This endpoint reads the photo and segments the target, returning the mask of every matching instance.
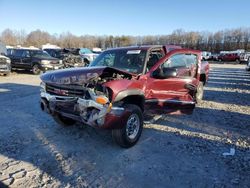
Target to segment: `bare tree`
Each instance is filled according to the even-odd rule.
[[[31,45],[37,47],[41,47],[41,45],[45,44],[50,42],[50,39],[51,37],[49,33],[44,31],[38,30],[30,32],[27,36],[26,45]]]
[[[86,47],[88,48],[99,47],[103,49],[123,46],[138,45],[167,44],[171,44],[180,45],[187,48],[197,49],[215,52],[218,52],[222,50],[230,50],[241,49],[250,50],[250,28],[237,28],[235,29],[230,29],[218,31],[214,33],[208,32],[207,31],[199,32],[193,31],[187,32],[182,29],[174,30],[171,34],[167,35],[158,35],[136,36],[121,36],[105,35],[101,36],[85,35],[77,36],[69,32],[64,33],[60,34],[54,34],[52,35],[45,31],[37,30],[31,32],[27,34],[24,30],[17,31],[13,31],[9,29],[4,30],[1,34],[0,39],[8,45],[21,45],[41,47],[41,45],[48,43],[55,44],[60,46],[64,48],[77,48]]]
[[[14,32],[10,29],[5,29],[1,34],[1,41],[2,41],[7,45],[16,45],[17,41],[17,38]]]

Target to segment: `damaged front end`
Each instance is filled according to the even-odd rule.
[[[42,81],[41,86],[41,109],[52,115],[58,113],[63,116],[95,127],[112,128],[120,128],[120,123],[124,117],[128,116],[126,110],[120,106],[116,106],[112,104],[112,91],[103,84],[112,80],[129,78],[129,75],[122,74],[109,68],[105,68],[87,71],[88,67],[82,70],[77,69],[74,75],[72,71],[61,71],[54,73],[49,73],[41,76]]]

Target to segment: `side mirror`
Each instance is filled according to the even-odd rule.
[[[177,72],[176,68],[160,68],[159,66],[159,68],[152,72],[152,77],[155,78],[160,79],[164,79],[168,78],[175,77],[177,76]]]

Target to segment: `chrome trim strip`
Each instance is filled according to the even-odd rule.
[[[172,99],[168,100],[170,99],[149,99],[145,101],[146,103],[149,102],[149,103],[154,102],[166,102],[171,103],[186,104],[195,104],[195,102],[191,101],[185,101]]]

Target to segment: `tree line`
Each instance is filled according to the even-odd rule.
[[[245,49],[246,51],[250,51],[250,28],[238,28],[234,29],[228,29],[215,32],[209,32],[205,31],[201,32],[193,31],[186,31],[182,29],[174,30],[171,34],[163,35],[130,36],[126,36],[124,35],[120,36],[106,35],[101,36],[91,35],[85,35],[77,36],[69,32],[64,33],[60,34],[51,34],[45,31],[39,30],[31,31],[30,33],[26,33],[25,30],[16,30],[6,29],[2,31],[0,36],[0,40],[7,45],[16,46],[16,45],[41,47],[41,45],[48,43],[57,45],[63,48],[76,48],[85,47],[89,48],[98,47],[104,49],[118,47],[122,46],[141,45],[149,45],[156,44],[163,45],[167,44],[180,45],[185,48],[196,49],[206,51],[217,52],[228,50]]]

